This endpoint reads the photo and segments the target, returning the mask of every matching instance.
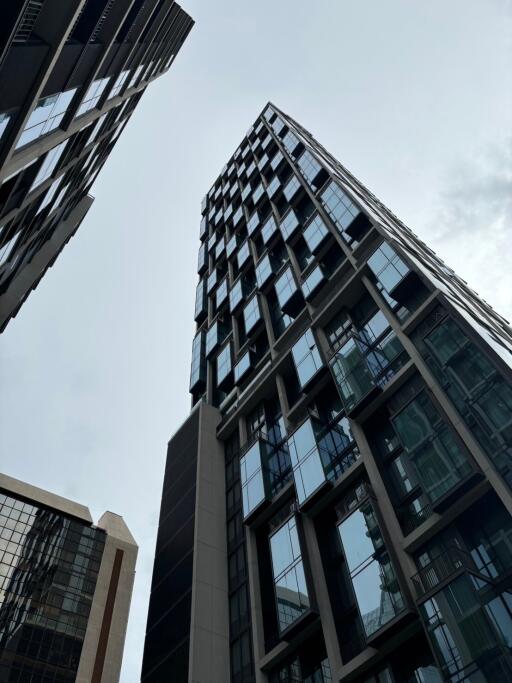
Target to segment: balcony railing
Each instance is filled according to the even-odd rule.
[[[428,564],[412,577],[412,581],[419,599],[434,590],[442,583],[462,572],[466,571],[474,574],[478,574],[470,555],[466,552],[454,546],[448,548],[441,554],[437,556]],[[489,583],[489,577],[481,575],[482,579]]]

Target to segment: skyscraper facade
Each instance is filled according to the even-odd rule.
[[[0,331],[5,327],[80,225],[93,201],[89,190],[149,83],[168,70],[193,25],[191,19],[174,0],[16,0],[3,3],[0,12]]]
[[[190,416],[169,443],[148,618],[142,681],[261,683],[349,683],[499,683],[512,680],[512,492],[512,335],[508,324],[296,121],[268,103],[203,200],[190,386],[193,407]]]
[[[39,683],[117,683],[119,679],[126,627],[134,577],[137,546],[122,518],[107,511],[94,527],[89,510],[81,505],[7,476],[0,474],[0,681],[12,683],[30,682]]]

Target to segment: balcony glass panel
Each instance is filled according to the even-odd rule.
[[[206,316],[207,312],[207,305],[206,284],[206,280],[200,280],[196,288],[195,311],[195,320],[198,321],[198,319]]]
[[[228,283],[227,278],[224,278],[222,282],[219,285],[216,291],[216,305],[217,309],[227,300],[228,296]]]
[[[202,243],[199,249],[198,254],[198,263],[197,270],[199,274],[203,274],[208,267],[208,256],[206,244]]]
[[[218,280],[218,273],[217,269],[214,269],[210,274],[207,279],[207,293],[210,294],[213,290],[217,284]]]
[[[359,335],[355,334],[348,339],[335,353],[330,362],[330,367],[344,405],[345,409],[350,412],[368,396],[373,390],[386,384],[395,373],[403,360],[404,356],[403,348],[395,334],[391,331],[377,343],[372,343],[364,329]],[[380,324],[380,316],[385,317],[379,312],[375,317],[375,324]]]
[[[280,181],[278,177],[274,177],[270,183],[267,188],[267,194],[270,199],[272,199],[277,191],[280,187]]]
[[[190,392],[204,387],[206,383],[206,369],[205,346],[205,335],[204,331],[200,331],[194,338],[192,346],[192,355],[190,381]]]
[[[303,235],[306,242],[311,252],[315,253],[323,243],[329,233],[329,232],[323,221],[317,214],[304,230]]]
[[[434,503],[457,485],[473,471],[466,452],[456,439],[425,392],[423,391],[397,415],[392,418],[392,423],[420,483],[429,500]]]
[[[96,107],[100,98],[106,87],[110,79],[110,76],[94,80],[88,89],[75,115],[75,119],[88,111]]]
[[[280,229],[284,239],[287,240],[293,235],[299,226],[299,222],[295,213],[292,208],[290,209],[280,224]]]
[[[295,344],[292,348],[292,354],[295,366],[301,387],[304,388],[324,365],[319,352],[312,330],[308,329],[305,333]]]
[[[236,364],[234,368],[234,374],[235,384],[237,384],[245,378],[252,368],[253,364],[252,355],[250,351],[246,351],[240,358]]]
[[[284,157],[281,151],[278,151],[272,159],[271,162],[271,168],[275,171],[281,162],[284,158]]]
[[[255,211],[247,223],[247,230],[250,237],[255,231],[259,225],[260,223],[259,216],[257,212],[258,211]]]
[[[258,297],[255,295],[244,308],[243,312],[245,328],[246,334],[250,334],[254,329],[258,323],[262,320]]]
[[[288,267],[276,281],[275,286],[276,293],[280,307],[285,313],[290,302],[297,294],[298,288],[292,273],[291,267]]]
[[[260,183],[254,191],[252,197],[254,204],[256,204],[262,196],[264,192],[264,189],[262,184]]]
[[[301,187],[301,185],[298,179],[294,174],[292,176],[285,186],[283,192],[289,203],[296,194]]]
[[[420,606],[420,613],[425,623],[429,639],[440,664],[445,680],[455,683],[461,681],[474,681],[480,683],[489,683],[512,680],[512,659],[510,653],[512,646],[512,594],[507,591],[497,595],[490,584],[470,574],[463,574],[451,582],[434,596]]]
[[[310,608],[310,603],[295,518],[291,518],[270,537],[270,544],[275,591],[279,629],[281,633]]]
[[[272,237],[277,231],[277,225],[272,215],[265,223],[262,228],[261,233],[264,244],[267,244]]]
[[[270,257],[267,253],[256,267],[256,278],[258,286],[261,289],[269,280],[273,274],[273,270],[271,261]]]
[[[206,334],[206,357],[209,357],[218,347],[222,342],[226,335],[226,329],[224,325],[217,320],[208,330]]]
[[[226,246],[226,254],[228,258],[234,253],[238,245],[238,237],[237,235],[233,235],[229,240]]]
[[[309,150],[305,150],[298,160],[298,165],[301,172],[305,177],[310,185],[313,185],[315,179],[323,168]]]
[[[338,525],[338,530],[364,629],[367,636],[371,636],[391,620],[405,608],[405,604],[392,563],[387,553],[372,504],[368,501]]]
[[[420,352],[437,379],[447,392],[467,425],[477,439],[483,449],[498,470],[512,487],[512,388],[506,380],[488,358],[453,320],[446,316],[436,326],[444,312],[438,309],[414,335],[414,340],[418,346]]]
[[[242,279],[238,279],[235,283],[231,289],[229,294],[230,304],[230,312],[234,312],[237,308],[242,302],[244,298],[245,292],[245,288]]]
[[[266,438],[259,436],[240,459],[243,508],[245,520],[266,499],[271,499],[284,487],[291,477],[291,466],[287,448],[280,443],[274,444]]]
[[[294,432],[288,440],[288,445],[297,495],[298,500],[300,505],[307,500],[326,480],[317,443],[311,420],[307,420]]]
[[[229,377],[231,373],[232,369],[232,352],[231,345],[229,342],[220,352],[217,357],[217,384],[219,387],[223,385]]]
[[[320,198],[327,213],[334,223],[336,227],[347,243],[352,246],[356,246],[357,242],[347,233],[347,229],[355,219],[361,213],[359,209],[342,189],[333,180],[322,193]]]
[[[215,258],[218,260],[223,254],[225,250],[225,240],[223,236],[218,242],[216,245],[215,250]]]
[[[249,242],[245,241],[241,246],[239,250],[237,255],[237,259],[238,267],[241,268],[247,263],[250,257],[250,251]]]
[[[283,144],[288,153],[293,156],[296,149],[299,144],[299,140],[296,135],[292,131],[288,131],[285,136],[283,140]]]
[[[385,291],[389,294],[403,279],[411,270],[396,253],[385,241],[368,259],[368,265]]]
[[[64,92],[40,98],[29,117],[21,134],[16,144],[16,149],[27,144],[53,130],[58,128],[76,92],[77,88],[73,88]],[[0,126],[3,124],[0,119]]]
[[[301,286],[304,296],[306,300],[313,298],[327,280],[325,276],[321,266],[317,265],[311,272],[303,282]]]

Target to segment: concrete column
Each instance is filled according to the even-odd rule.
[[[225,465],[223,444],[216,439],[216,428],[221,418],[220,411],[206,404],[200,404],[196,497],[192,601],[189,661],[189,683],[219,683],[230,679],[230,670],[228,593],[225,482]]]

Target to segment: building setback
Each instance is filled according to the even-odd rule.
[[[142,683],[264,683],[339,681],[345,683],[500,683],[512,680],[512,519],[512,448],[511,329],[506,322],[293,119],[269,103],[203,199],[191,374],[192,413],[169,443],[158,532],[142,674]]]
[[[0,332],[4,329],[80,225],[93,201],[89,190],[149,83],[168,70],[192,27],[194,21],[172,0],[10,0],[0,8]]]
[[[89,683],[117,683],[119,679],[126,628],[134,578],[137,546],[122,517],[107,511],[94,527],[89,510],[83,506],[0,473],[0,682],[38,681]]]

